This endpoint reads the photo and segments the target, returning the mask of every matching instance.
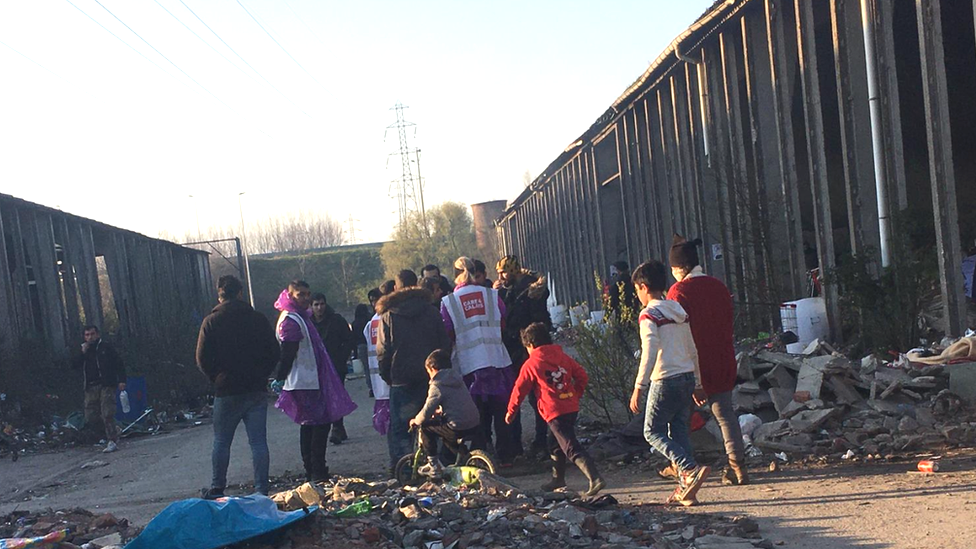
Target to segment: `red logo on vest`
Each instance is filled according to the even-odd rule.
[[[460,296],[461,305],[464,312],[465,318],[471,318],[475,316],[482,316],[486,315],[486,310],[483,295],[480,293],[472,293]]]
[[[378,331],[379,319],[373,319],[370,324],[370,334],[371,344],[375,346],[377,343],[377,335]]]

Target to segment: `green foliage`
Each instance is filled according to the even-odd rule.
[[[879,265],[862,256],[848,256],[842,259],[837,266],[828,276],[828,282],[836,283],[839,288],[843,326],[846,334],[852,334],[851,340],[856,342],[860,351],[884,353],[891,350],[904,352],[917,345],[920,336],[918,319],[921,312],[923,298],[937,283],[937,273],[933,247],[927,244],[926,227],[911,223],[909,216],[901,216],[894,225],[902,230],[893,231],[891,254],[892,265],[882,270]]]
[[[297,278],[305,280],[309,283],[313,292],[323,292],[333,308],[349,315],[358,303],[366,303],[366,291],[379,285],[383,279],[383,267],[380,258],[380,246],[374,245],[345,248],[317,253],[261,259],[251,259],[250,264],[252,281],[254,288],[255,308],[273,319],[278,317],[273,305],[281,291],[292,280]]]
[[[575,328],[576,339],[574,347],[581,363],[589,375],[589,382],[586,392],[586,398],[582,399],[581,406],[587,414],[604,419],[612,426],[624,424],[631,419],[632,415],[628,408],[638,362],[634,352],[640,349],[639,335],[636,321],[639,313],[626,305],[622,298],[619,314],[607,315],[602,323],[583,322]],[[598,290],[603,292],[603,284],[599,274],[593,273]],[[604,296],[603,311],[607,310],[609,296]],[[611,288],[611,291],[620,291],[620,288]]]
[[[449,268],[459,256],[477,254],[477,249],[473,221],[468,206],[457,202],[445,202],[428,210],[424,219],[418,214],[412,214],[405,223],[400,224],[395,231],[393,241],[384,244],[381,254],[387,277],[391,278],[402,269],[411,269],[420,274],[420,268],[429,263],[439,265],[446,277],[450,275]]]

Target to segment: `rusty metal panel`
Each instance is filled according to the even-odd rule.
[[[956,185],[952,155],[952,142],[941,15],[941,0],[916,0],[926,126],[938,261],[941,278],[941,291],[946,322],[946,336],[962,336],[966,329],[966,305],[962,279],[961,248],[956,197]]]
[[[809,1],[795,0],[795,10],[799,64],[804,99],[803,104],[810,177],[813,192],[814,214],[819,262],[821,273],[827,273],[835,269],[835,259],[827,168],[824,140],[824,131],[821,107],[820,88],[815,41],[813,7]],[[841,338],[839,305],[836,285],[824,283],[823,292],[827,306],[827,312],[831,341],[837,341]]]

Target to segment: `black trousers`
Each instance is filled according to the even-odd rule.
[[[484,433],[480,425],[469,429],[457,431],[448,426],[442,421],[435,419],[424,422],[421,427],[421,443],[426,455],[433,457],[438,455],[438,440],[442,440],[447,450],[452,454],[457,454],[459,440],[469,441],[471,450],[484,450],[486,446]]]
[[[549,432],[548,441],[548,448],[551,455],[555,458],[557,462],[566,460],[575,461],[577,457],[582,457],[585,452],[575,433],[575,426],[578,416],[578,411],[567,414],[561,415],[548,422]]]
[[[301,453],[307,476],[315,480],[324,480],[328,473],[326,454],[331,424],[322,425],[300,425],[300,437]]]

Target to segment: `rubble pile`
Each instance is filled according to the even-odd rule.
[[[752,456],[765,452],[852,458],[881,459],[905,452],[976,443],[976,414],[956,395],[949,391],[949,375],[946,365],[927,365],[910,362],[904,354],[889,363],[871,355],[858,362],[851,361],[826,344],[816,341],[801,355],[791,355],[766,349],[738,354],[739,379],[746,379],[734,389],[734,406],[740,414],[753,414],[764,422],[755,421],[755,430],[743,428],[744,433],[754,446]]]
[[[240,549],[308,549],[333,546],[438,549],[472,549],[492,547],[534,548],[550,546],[608,548],[650,547],[663,549],[696,548],[735,548],[774,547],[771,542],[762,538],[756,522],[747,518],[671,512],[658,505],[621,505],[610,495],[586,502],[564,492],[523,492],[495,475],[483,474],[475,481],[453,482],[442,485],[428,482],[418,487],[401,487],[395,481],[367,482],[360,479],[341,479],[334,484],[304,485],[273,497],[283,509],[292,509],[316,501],[320,509],[274,540],[239,544]]]
[[[127,540],[134,538],[138,533],[139,529],[129,525],[127,519],[116,517],[109,513],[97,515],[85,509],[77,508],[68,510],[48,510],[41,512],[15,511],[0,518],[0,540],[8,540],[22,538],[38,538],[66,531],[63,541],[51,545],[44,544],[41,546],[61,549],[96,549],[120,546]]]

